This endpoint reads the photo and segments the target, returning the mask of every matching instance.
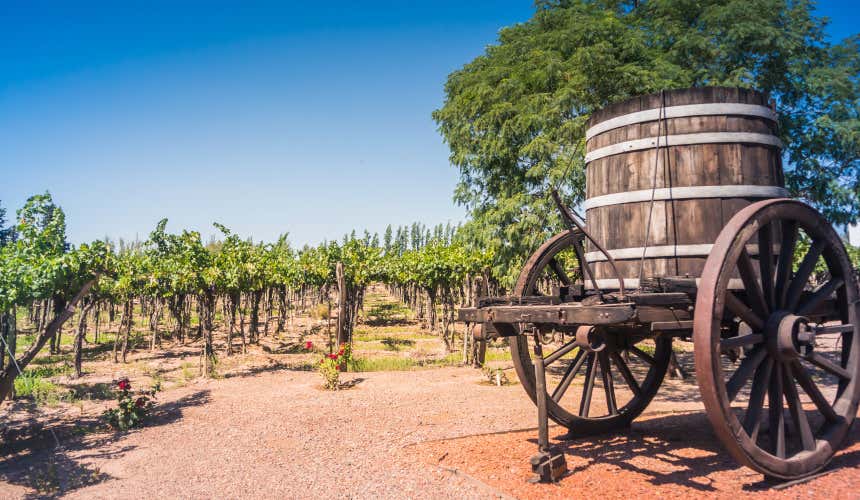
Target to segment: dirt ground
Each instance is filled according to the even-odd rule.
[[[114,435],[93,425],[103,407],[94,403],[60,407],[34,415],[25,407],[8,409],[12,429],[19,429],[0,460],[0,498],[21,498],[56,495],[72,498],[162,497],[199,498],[223,497],[292,498],[344,497],[427,498],[574,498],[588,494],[605,498],[732,497],[741,494],[770,497],[858,498],[860,487],[860,433],[856,425],[849,443],[822,477],[785,489],[777,489],[760,475],[737,465],[715,440],[690,382],[667,381],[663,394],[629,430],[619,434],[580,439],[562,444],[572,473],[556,485],[531,485],[527,460],[535,451],[535,408],[518,385],[491,387],[479,371],[469,368],[438,368],[404,372],[376,372],[345,375],[354,385],[346,391],[324,392],[317,373],[274,366],[216,380],[198,379],[160,393],[157,417],[143,429]],[[559,436],[562,429],[554,427],[550,435]]]

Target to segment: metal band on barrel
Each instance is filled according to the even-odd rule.
[[[707,257],[711,252],[713,244],[691,244],[687,245],[670,245],[650,246],[646,248],[640,247],[607,250],[614,260],[630,260],[642,258],[644,253],[645,258],[664,258],[687,257]],[[603,262],[607,260],[605,256],[600,252],[590,252],[585,254],[586,261],[590,263],[597,262]],[[745,246],[749,255],[758,255],[758,244],[749,244]],[[772,246],[775,253],[779,252],[780,245],[778,244]]]
[[[613,278],[609,278],[607,279],[598,279],[596,280],[598,287],[603,290],[610,290],[619,288],[618,280]],[[742,279],[733,278],[729,280],[728,289],[737,290],[742,290],[745,288]],[[638,288],[640,284],[640,280],[635,278],[624,278],[625,289],[629,289]],[[594,289],[590,281],[586,280],[585,285],[585,289]],[[696,278],[696,285],[700,283],[700,278]]]
[[[703,104],[682,105],[663,108],[662,113],[664,118],[668,119],[695,116],[711,116],[715,115],[738,116],[751,116],[764,118],[773,121],[777,121],[777,113],[768,106],[736,103],[707,103]],[[586,139],[590,139],[595,136],[607,131],[629,125],[653,121],[661,120],[661,108],[656,108],[622,115],[599,123],[586,130]]]
[[[632,140],[611,145],[589,152],[585,156],[586,163],[602,158],[618,154],[655,148],[658,144],[662,147],[688,145],[723,143],[733,143],[756,144],[782,148],[782,143],[777,137],[770,134],[739,132],[709,132],[707,133],[681,134]]]
[[[715,198],[777,198],[790,196],[789,191],[783,187],[775,186],[747,185],[723,185],[719,186],[691,186],[630,191],[598,196],[587,199],[583,204],[585,210],[606,206],[617,205],[628,203],[646,202],[654,201],[671,200]]]

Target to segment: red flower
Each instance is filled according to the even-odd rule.
[[[312,350],[313,348],[313,344],[311,341],[307,341],[305,344],[305,349],[308,350]]]
[[[328,358],[334,360],[335,360],[339,357],[335,354],[328,354]]]
[[[127,379],[123,379],[118,382],[118,388],[123,391],[128,390],[131,388],[130,383]]]
[[[141,408],[145,405],[145,401],[143,397],[139,397],[135,402],[135,406],[139,408]]]
[[[339,365],[337,366],[339,367],[337,367],[339,371],[345,371],[345,365],[341,364]]]

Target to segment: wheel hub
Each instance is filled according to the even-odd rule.
[[[767,339],[767,347],[771,355],[776,359],[783,362],[791,361],[808,354],[812,351],[815,341],[814,330],[810,328],[808,318],[796,315],[788,311],[778,311],[770,316],[765,327],[765,332]]]
[[[590,352],[599,352],[605,349],[607,345],[605,336],[594,327],[592,326],[585,325],[579,327],[575,333],[576,345],[580,348]]]

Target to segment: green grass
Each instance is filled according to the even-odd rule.
[[[382,301],[371,304],[365,303],[370,308],[363,314],[367,318],[373,318],[374,321],[383,322],[389,322],[397,320],[406,320],[412,315],[412,311],[403,304],[396,302],[380,302]]]
[[[418,368],[422,365],[415,360],[409,358],[395,357],[378,357],[374,358],[354,358],[349,361],[349,371],[354,372],[398,371],[406,371]]]
[[[485,356],[485,361],[511,361],[512,359],[510,351],[507,349],[487,349]]]
[[[395,351],[399,351],[405,348],[409,348],[414,347],[416,343],[414,340],[408,339],[389,337],[380,341],[385,347],[386,350]]]
[[[37,404],[55,404],[64,399],[72,400],[71,394],[49,380],[49,377],[54,376],[61,372],[66,367],[40,367],[33,369],[25,369],[24,373],[15,378],[14,383],[15,390],[17,397],[33,399]]]
[[[192,380],[197,378],[199,374],[199,367],[197,364],[190,362],[182,362],[180,366],[181,373],[181,377],[184,382],[188,382]]]
[[[33,359],[27,369],[25,367],[24,374],[31,371],[36,373],[43,377],[52,377],[60,375],[65,375],[70,373],[72,369],[72,359],[71,355],[54,355],[50,356],[44,356]]]
[[[652,356],[655,355],[655,347],[652,343],[648,342],[641,342],[637,344],[636,343],[636,347],[642,351]]]
[[[463,360],[463,356],[461,352],[452,352],[441,358],[429,360],[426,363],[427,366],[441,367],[450,366],[459,366]]]
[[[360,329],[356,329],[354,333],[354,340],[366,342],[378,341],[382,341],[393,338],[403,339],[416,341],[419,340],[425,340],[440,339],[439,336],[427,334],[417,333],[406,331],[401,327],[379,327],[372,330]]]
[[[370,342],[356,341],[353,344],[353,352],[364,351],[384,351],[389,350],[387,346],[379,342],[374,341]]]
[[[100,383],[84,384],[75,384],[70,386],[70,390],[74,393],[76,400],[111,400],[115,398],[115,392],[114,394],[115,385],[111,383],[98,382]]]

